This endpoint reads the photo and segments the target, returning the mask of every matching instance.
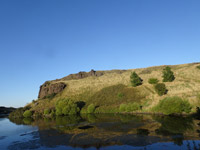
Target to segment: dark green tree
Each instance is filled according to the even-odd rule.
[[[163,77],[162,75],[163,79],[163,82],[170,82],[174,81],[175,77],[173,72],[172,72],[170,67],[168,66],[164,68],[163,71]]]
[[[159,83],[155,85],[155,90],[158,95],[161,96],[165,94],[167,94],[167,90],[165,84],[163,83]]]
[[[142,85],[142,81],[144,81],[138,76],[136,72],[132,72],[130,78],[131,85],[134,87],[141,85]]]

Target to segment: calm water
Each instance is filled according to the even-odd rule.
[[[95,149],[104,150],[154,150],[158,149],[165,150],[196,150],[200,149],[200,126],[198,125],[200,121],[186,117],[166,117],[146,115],[141,115],[137,116],[133,115],[110,115],[102,114],[100,115],[87,115],[77,116],[59,117],[52,119],[43,119],[33,120],[29,119],[19,120],[15,120],[12,122],[6,118],[0,118],[0,150],[19,150],[23,149],[49,150],[53,149],[60,150],[97,150]]]

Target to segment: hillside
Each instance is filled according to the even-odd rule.
[[[79,102],[83,103],[83,110],[87,109],[88,105],[93,104],[96,106],[96,112],[117,112],[121,104],[126,103],[131,103],[135,102],[139,103],[142,107],[141,112],[151,112],[153,107],[157,105],[159,101],[166,97],[178,96],[184,99],[187,99],[192,106],[192,112],[195,111],[197,106],[200,106],[200,69],[198,69],[199,63],[193,63],[189,64],[176,65],[170,66],[175,76],[175,80],[172,82],[165,82],[168,92],[166,95],[160,96],[154,91],[154,86],[148,83],[149,78],[157,78],[162,83],[162,71],[167,66],[159,66],[146,68],[136,69],[122,70],[100,71],[82,72],[77,74],[73,74],[63,78],[55,80],[45,82],[41,87],[44,93],[43,97],[39,96],[40,98],[27,105],[33,112],[43,113],[44,109],[48,108],[50,109],[54,109],[57,101],[63,98],[71,98],[75,102]],[[130,75],[134,70],[143,80],[143,84],[137,87],[132,87],[130,83]],[[60,88],[59,84],[67,85]],[[51,93],[47,92],[51,91]]]

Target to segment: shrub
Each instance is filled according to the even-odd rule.
[[[126,104],[121,104],[119,109],[120,111],[121,112],[125,112],[126,110]]]
[[[87,109],[87,113],[94,113],[95,111],[95,106],[92,104],[90,104]]]
[[[195,68],[200,69],[200,65]]]
[[[155,90],[159,96],[161,96],[165,94],[167,94],[167,90],[165,84],[163,83],[159,83],[155,85]]]
[[[43,99],[47,99],[46,98],[50,100],[54,98],[56,95],[56,93],[53,93],[49,95],[43,97]]]
[[[57,102],[56,107],[56,115],[70,115],[79,113],[80,111],[79,106],[78,108],[77,104],[73,103],[70,99],[66,98],[67,99],[61,99]]]
[[[12,118],[23,118],[23,115],[25,111],[25,108],[21,108],[23,107],[19,108],[9,114],[9,118],[11,119]]]
[[[50,110],[49,109],[45,109],[44,111],[44,115],[46,115],[50,114]]]
[[[140,109],[140,105],[137,103],[131,103],[129,104],[128,104],[126,108],[126,112],[130,112],[135,111]]]
[[[156,84],[160,81],[156,78],[150,78],[148,81],[149,84]]]
[[[175,78],[173,72],[172,72],[170,67],[168,66],[164,68],[163,71],[163,77],[162,75],[163,79],[163,82],[172,82]]]
[[[86,108],[82,108],[84,109],[81,109],[80,113],[82,114],[86,114],[87,113],[87,109]]]
[[[120,98],[124,97],[124,94],[123,93],[119,93],[116,95]]]
[[[135,102],[133,103],[125,104],[121,104],[119,109],[121,113],[122,112],[132,112],[140,109],[141,106],[137,103]]]
[[[30,110],[26,110],[23,114],[24,117],[27,118],[28,118],[32,116],[32,112]]]
[[[167,115],[172,114],[186,112],[184,113],[188,113],[190,112],[192,107],[191,107],[190,103],[186,100],[184,100],[179,97],[169,97],[165,98],[159,102],[160,103],[156,106],[155,110],[159,112],[161,112]]]
[[[135,87],[141,85],[143,80],[138,76],[136,72],[132,72],[130,78],[131,83],[133,87]]]

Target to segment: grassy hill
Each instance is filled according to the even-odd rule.
[[[17,109],[16,111],[10,114],[10,118],[27,117],[32,117],[34,118],[39,116],[46,117],[50,117],[62,115],[75,114],[79,112],[82,113],[122,113],[126,112],[133,113],[160,113],[168,115],[171,114],[190,113],[194,113],[200,106],[200,63],[190,63],[192,64],[175,65],[169,66],[174,73],[175,79],[173,82],[164,82],[168,92],[164,96],[159,96],[155,89],[155,85],[153,85],[148,82],[150,78],[155,78],[159,80],[159,84],[163,82],[163,70],[167,66],[159,66],[146,68],[125,70],[97,71],[97,75],[93,69],[91,72],[80,72],[77,74],[72,74],[63,78],[45,82],[40,88],[40,94],[38,99],[33,101],[29,104],[22,108]],[[136,72],[143,81],[142,85],[133,87],[130,81],[131,72]],[[200,109],[198,109],[197,113],[200,113]],[[56,91],[58,94],[51,93]]]
[[[43,113],[44,109],[48,108],[50,109],[54,109],[57,101],[62,98],[71,98],[75,102],[82,102],[85,104],[82,112],[87,109],[88,105],[93,104],[96,106],[96,112],[103,113],[112,112],[118,112],[120,105],[130,103],[136,102],[140,104],[143,108],[139,112],[151,112],[154,107],[158,104],[160,100],[164,99],[166,97],[178,96],[184,99],[187,99],[192,106],[192,112],[195,111],[197,106],[200,106],[200,69],[196,66],[199,66],[199,63],[193,63],[189,64],[176,65],[170,66],[175,76],[175,80],[172,82],[164,82],[168,90],[167,94],[163,96],[159,96],[155,91],[153,85],[148,83],[149,78],[157,78],[162,83],[162,70],[167,66],[159,66],[146,68],[125,70],[121,71],[118,70],[104,71],[104,75],[97,77],[92,76],[82,79],[78,79],[66,80],[65,76],[63,79],[48,81],[51,83],[49,84],[61,82],[66,84],[67,86],[62,92],[57,94],[53,97],[46,98],[37,100],[27,105],[33,112]],[[130,81],[130,75],[134,70],[143,80],[143,84],[137,87],[132,87]]]

